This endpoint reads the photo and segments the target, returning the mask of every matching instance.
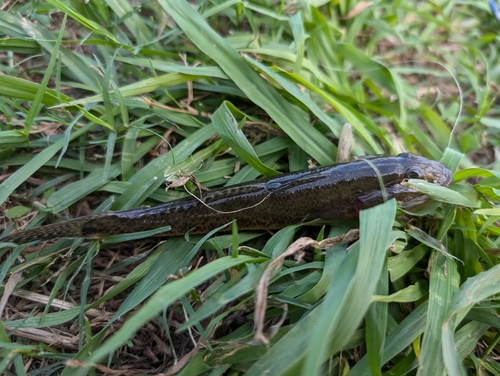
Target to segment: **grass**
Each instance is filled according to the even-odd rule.
[[[410,152],[443,162],[456,172],[451,190],[441,190],[418,181],[409,182],[441,202],[420,216],[408,217],[391,201],[361,213],[359,223],[339,223],[323,228],[291,226],[276,232],[237,232],[157,239],[150,233],[115,236],[103,242],[64,239],[13,248],[0,247],[0,373],[8,375],[42,374],[182,374],[316,375],[500,374],[498,300],[500,290],[498,210],[500,177],[496,153],[500,126],[495,98],[499,76],[499,27],[485,2],[445,2],[380,1],[373,3],[348,1],[272,2],[211,1],[191,5],[185,1],[129,2],[50,1],[5,3],[0,11],[0,166],[0,227],[4,235],[20,227],[30,228],[88,214],[152,205],[186,196],[185,188],[196,192],[196,183],[209,189],[309,167],[334,163],[342,125],[347,122],[354,128],[354,155]],[[300,237],[328,242],[359,227],[360,241],[330,245],[327,250],[295,247]],[[186,185],[165,190],[165,179],[184,181]],[[459,117],[460,95],[455,78],[463,93],[463,110]]]

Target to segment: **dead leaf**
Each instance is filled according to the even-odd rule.
[[[344,18],[345,19],[350,19],[355,17],[358,15],[373,4],[373,2],[369,1],[370,2],[361,1],[354,6]]]

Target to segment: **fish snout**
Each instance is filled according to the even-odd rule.
[[[452,171],[440,163],[438,162],[434,162],[434,167],[431,171],[431,177],[430,181],[437,185],[445,187],[449,187],[451,184],[453,179],[453,175]]]

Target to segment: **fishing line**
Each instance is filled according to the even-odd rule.
[[[262,200],[255,204],[247,207],[242,208],[232,211],[221,211],[214,208],[207,204],[201,199],[191,192],[184,185],[184,188],[188,194],[195,198],[198,201],[203,205],[209,209],[210,209],[220,214],[232,214],[236,213],[256,207],[261,204],[271,196],[273,192],[271,192],[265,196]]]
[[[458,125],[459,120],[462,113],[463,105],[463,95],[461,87],[456,77],[448,67],[440,62],[434,61],[434,63],[435,63],[446,69],[453,79],[458,89],[459,93],[459,97],[460,101],[459,106],[459,110],[454,124],[450,133],[450,135],[448,143],[447,148],[450,148],[451,144],[452,137],[455,130]]]
[[[451,70],[444,64],[438,61],[432,60],[416,61],[418,60],[406,60],[408,61],[403,61],[396,64],[388,64],[386,67],[383,63],[376,61],[372,62],[375,64],[379,64],[380,67],[368,69],[358,70],[353,70],[355,71],[345,69],[329,67],[322,64],[318,65],[326,71],[331,71],[345,73],[364,73],[377,71],[386,69],[387,71],[391,67],[395,67],[403,65],[410,63],[420,64],[421,63],[434,63],[445,69],[452,78],[458,90],[459,94],[459,109],[451,130],[447,146],[447,148],[450,148],[454,133],[458,125],[463,109],[463,92],[457,78]]]

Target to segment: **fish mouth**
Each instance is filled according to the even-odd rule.
[[[411,213],[415,213],[425,209],[429,205],[433,202],[436,202],[432,198],[413,188],[406,186],[398,185],[397,187],[395,186],[397,193],[393,195],[398,203],[399,209]]]
[[[400,208],[404,210],[409,210],[420,207],[432,199],[415,189],[411,187],[404,185],[400,184],[396,184],[386,189],[389,197],[394,197],[397,201]]]
[[[405,211],[415,211],[422,208],[423,207],[427,204],[432,201],[432,199],[425,195],[420,195],[404,201],[398,201],[398,204],[399,208]]]
[[[413,188],[403,185],[400,183],[396,183],[385,187],[384,191],[380,190],[375,190],[357,197],[357,201],[361,204],[361,208],[364,209],[372,207],[385,201],[393,198],[397,201],[400,207],[409,205],[413,207],[410,203],[417,199],[423,197],[429,200],[429,198]]]
[[[448,187],[451,185],[453,179],[453,175],[452,171],[440,163],[433,161],[429,165],[429,166],[425,168],[425,180],[439,186]]]
[[[433,201],[430,197],[410,187],[399,184],[394,186],[396,194],[404,199],[400,201],[398,199],[399,206],[402,210],[411,211],[419,210],[426,206],[428,203]],[[453,180],[453,175],[452,171],[442,164],[435,161],[430,161],[424,170],[424,180],[438,186],[449,187]]]
[[[453,172],[441,163],[436,161],[425,159],[427,158],[407,153],[402,153],[398,155],[405,163],[407,167],[405,175],[406,179],[411,179],[413,174],[414,176],[416,171],[418,171],[419,179],[422,179],[439,186],[448,187],[451,185],[453,178]]]

